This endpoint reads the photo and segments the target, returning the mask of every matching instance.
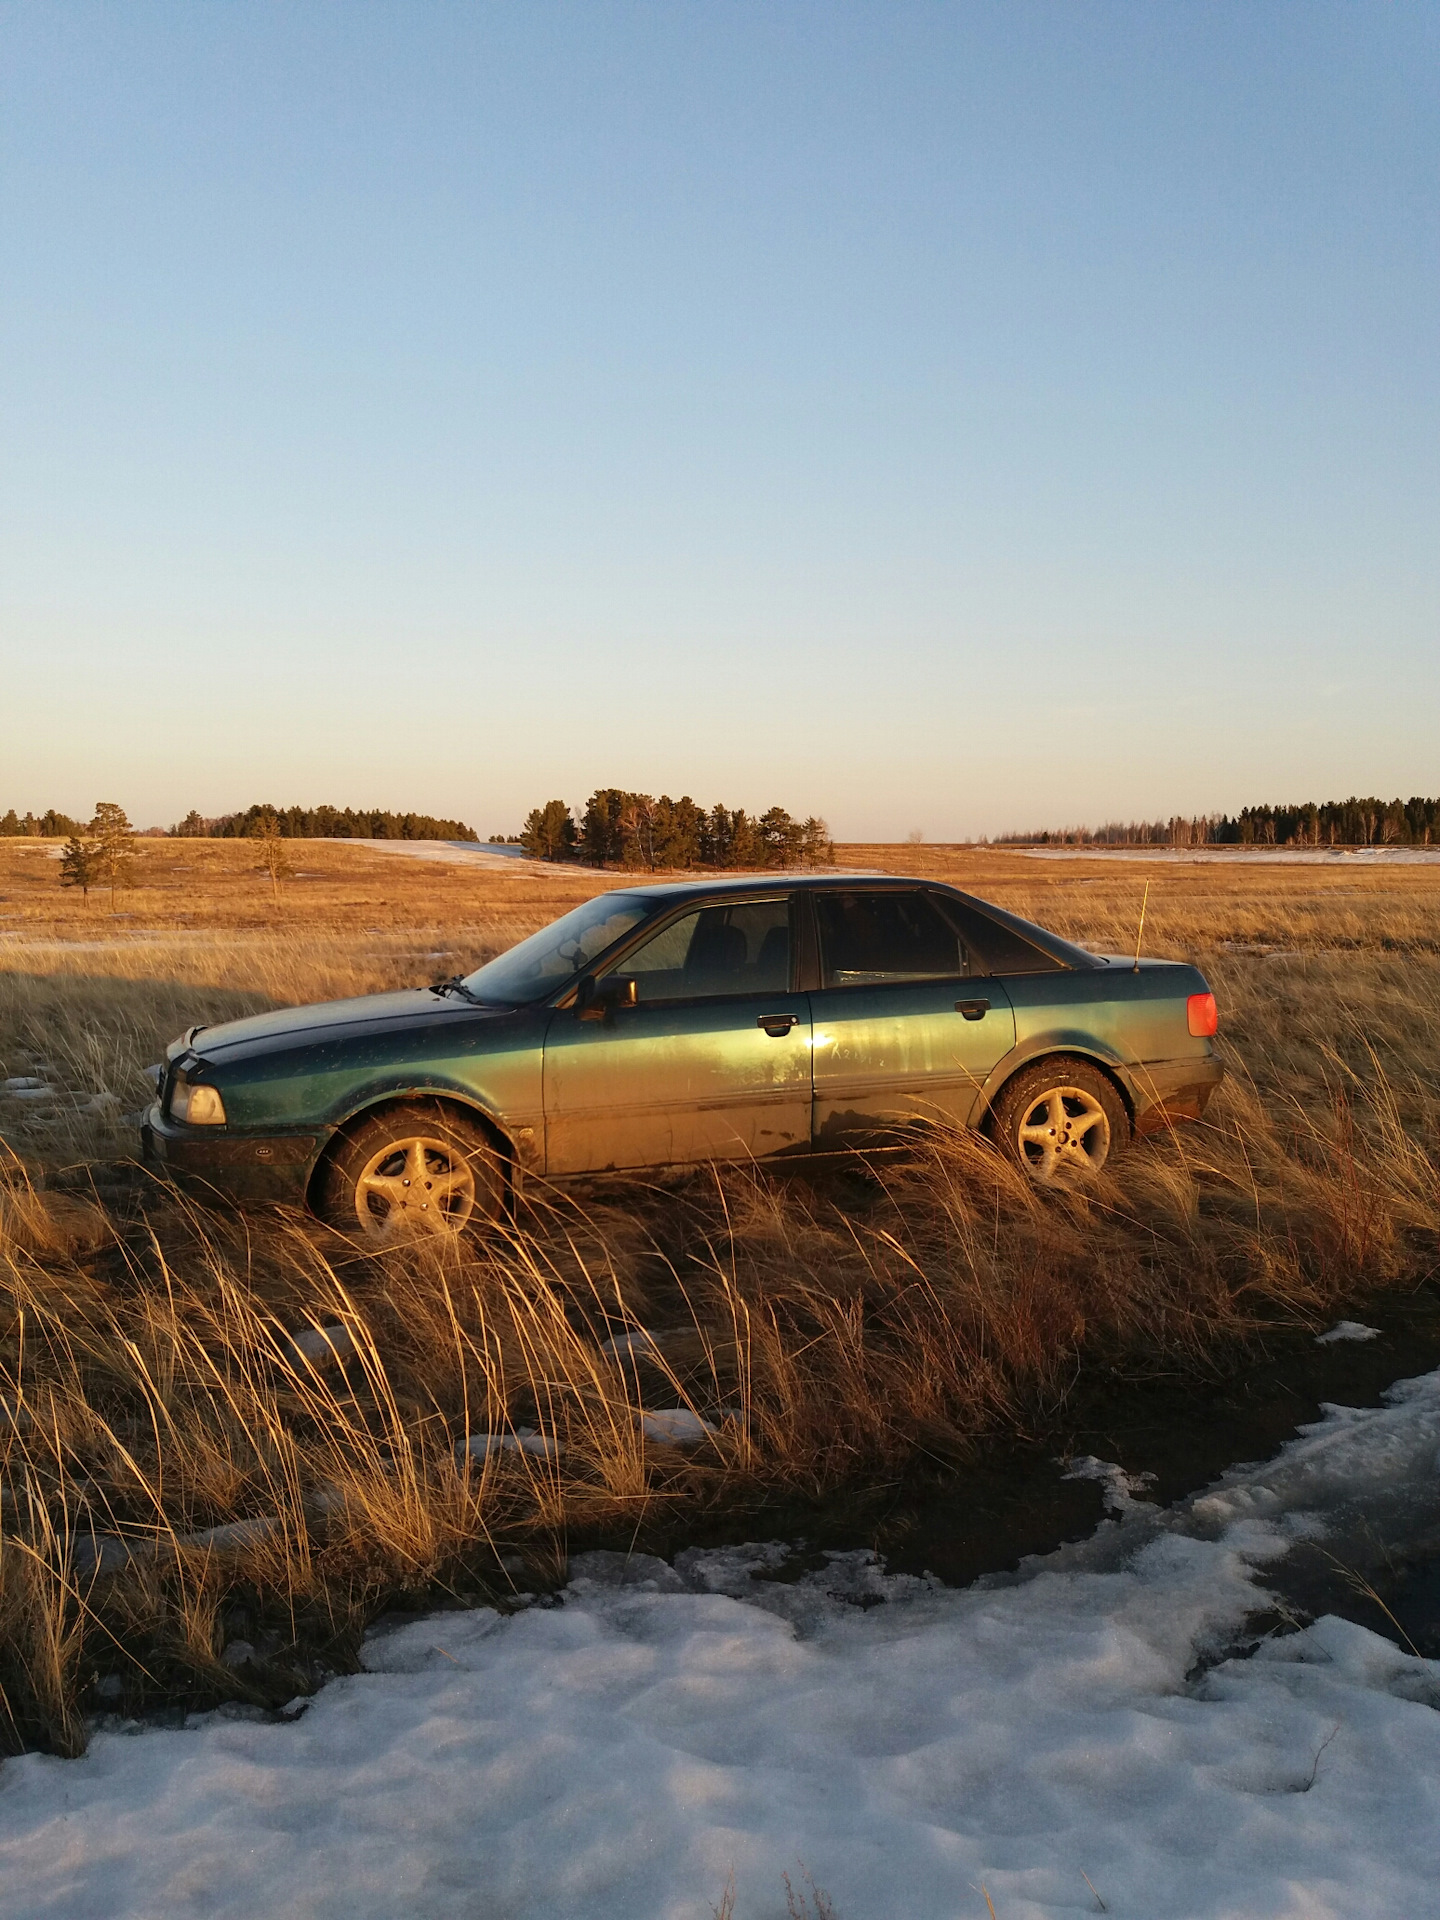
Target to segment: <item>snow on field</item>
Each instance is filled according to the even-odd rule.
[[[1237,862],[1248,864],[1348,865],[1355,868],[1440,864],[1440,848],[1407,846],[1292,848],[1261,848],[1210,844],[1188,848],[1066,846],[1012,848],[997,844],[992,851],[1023,854],[1027,858],[1062,860],[1087,859],[1205,864]]]
[[[374,851],[425,860],[484,867],[496,871],[544,868],[547,864],[527,857],[520,848],[487,843],[434,840],[384,840],[358,838],[349,843]]]
[[[781,1546],[691,1552],[663,1561],[584,1556],[559,1606],[435,1614],[371,1636],[363,1674],[333,1682],[291,1725],[212,1713],[179,1730],[101,1730],[80,1762],[29,1756],[0,1768],[0,1911],[89,1920],[280,1914],[342,1920],[653,1920],[709,1920],[733,1872],[736,1920],[784,1920],[783,1872],[802,1891],[801,1861],[843,1920],[984,1920],[987,1891],[998,1920],[1101,1912],[1143,1920],[1420,1920],[1440,1914],[1440,1664],[1415,1659],[1333,1616],[1234,1658],[1247,1615],[1265,1603],[1255,1576],[1297,1539],[1366,1525],[1411,1529],[1436,1504],[1439,1374],[1400,1386],[1381,1410],[1334,1409],[1264,1467],[1239,1470],[1183,1508],[1163,1514],[1130,1496],[1090,1540],[964,1592],[882,1572],[865,1553],[838,1556],[797,1583],[764,1580],[786,1557]]]

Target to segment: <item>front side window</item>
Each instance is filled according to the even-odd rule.
[[[654,904],[635,897],[617,893],[601,896],[572,911],[472,973],[463,984],[476,999],[491,1004],[522,1004],[542,997],[582,971],[596,958],[641,923]]]
[[[790,983],[790,912],[788,898],[772,896],[760,901],[700,907],[673,920],[623,960],[616,971],[635,980],[640,1003],[787,991]]]
[[[960,977],[969,972],[969,956],[959,935],[921,891],[826,891],[815,894],[824,987],[839,987],[911,982]]]

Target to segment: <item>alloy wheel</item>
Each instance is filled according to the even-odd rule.
[[[433,1137],[417,1136],[392,1140],[373,1153],[360,1169],[354,1181],[354,1209],[362,1234],[371,1241],[390,1242],[417,1232],[458,1233],[466,1227],[476,1206],[476,1177],[469,1157],[453,1142]]]
[[[1093,1092],[1077,1086],[1060,1084],[1043,1092],[1022,1111],[1015,1136],[1020,1158],[1034,1178],[1042,1184],[1068,1185],[1099,1172],[1108,1158],[1111,1144],[1111,1125],[1103,1105]]]

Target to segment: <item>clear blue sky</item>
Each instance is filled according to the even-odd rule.
[[[270,799],[421,807],[504,828],[551,794],[579,802],[599,782],[823,813],[842,837],[934,837],[1310,796],[1440,790],[1440,16],[1437,5],[802,5],[136,4],[0,5],[0,808],[119,801],[143,824]]]

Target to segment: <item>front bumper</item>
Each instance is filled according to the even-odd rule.
[[[266,1134],[232,1132],[225,1128],[200,1128],[174,1124],[164,1118],[158,1102],[150,1107],[140,1129],[144,1163],[166,1174],[180,1186],[204,1196],[244,1202],[263,1201],[303,1205],[311,1172],[330,1135],[330,1130]]]
[[[1125,1067],[1122,1071],[1131,1100],[1137,1136],[1163,1131],[1179,1122],[1200,1120],[1211,1096],[1224,1078],[1225,1068],[1217,1056],[1154,1062]]]

